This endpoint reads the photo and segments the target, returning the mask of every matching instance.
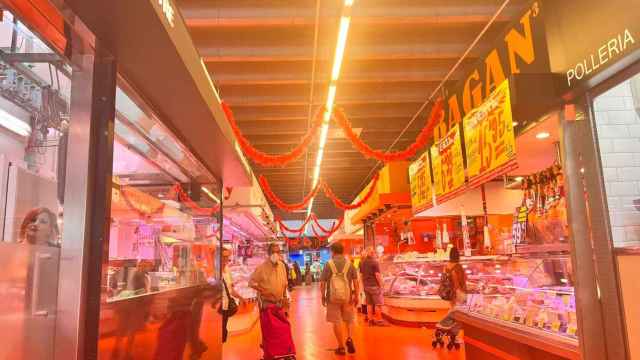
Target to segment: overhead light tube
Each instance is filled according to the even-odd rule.
[[[4,127],[9,130],[21,136],[26,137],[30,135],[32,130],[30,125],[7,112],[1,109],[0,110],[0,126]]]
[[[340,21],[340,25],[334,60],[332,71],[331,80],[336,81],[339,79],[342,62],[346,45],[346,42],[350,24],[350,17],[343,16]]]
[[[321,162],[322,164],[324,150],[327,140],[330,120],[335,102],[337,88],[336,83],[339,78],[347,41],[351,18],[348,16],[349,12],[345,11],[353,5],[354,0],[345,0],[344,3],[343,15],[340,20],[338,36],[331,75],[331,82],[329,86],[326,102],[326,109],[324,115],[319,142],[319,146],[313,175],[312,188],[315,188],[319,181]],[[307,211],[307,217],[311,214],[314,199],[311,199]]]

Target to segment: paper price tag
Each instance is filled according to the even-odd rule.
[[[575,336],[577,332],[577,327],[574,325],[569,325],[568,329],[567,330],[567,334],[573,336]]]
[[[551,327],[552,331],[557,332],[561,331],[560,330],[561,324],[559,321],[556,321],[552,323]]]

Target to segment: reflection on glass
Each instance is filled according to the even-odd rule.
[[[0,327],[4,330],[0,359],[50,359],[53,352],[57,307],[59,257],[60,253],[67,149],[66,140],[69,123],[71,88],[71,68],[62,57],[55,53],[34,33],[7,11],[3,11],[0,20],[0,262],[3,266],[0,276]]]
[[[221,186],[216,180],[157,119],[149,109],[124,82],[119,82],[116,98],[116,109],[108,261],[102,265],[106,276],[100,326],[100,357],[112,359],[129,358],[143,359],[152,358],[158,354],[173,354],[168,358],[182,358],[183,353],[197,359],[216,343],[211,338],[211,331],[201,331],[202,318],[214,310],[212,306],[204,306],[205,302],[215,301],[216,293],[210,283],[216,283],[219,276],[220,213],[221,207],[219,196],[208,196],[221,193]]]

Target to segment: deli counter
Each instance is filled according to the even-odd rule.
[[[578,330],[575,297],[570,257],[566,253],[546,254],[525,254],[461,257],[460,263],[465,270],[467,278],[467,302],[455,309],[455,317],[464,325],[467,354],[474,354],[474,344],[483,347],[485,343],[512,341],[513,354],[523,351],[545,359],[564,358],[578,358]],[[382,313],[389,322],[412,326],[433,326],[451,310],[449,302],[441,299],[437,294],[443,269],[448,262],[441,257],[411,256],[404,254],[382,263],[384,283],[385,307]],[[484,352],[468,357],[482,359]]]

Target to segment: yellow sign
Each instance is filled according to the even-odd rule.
[[[431,147],[431,155],[436,195],[439,201],[443,201],[455,195],[454,193],[463,188],[465,181],[465,172],[463,162],[463,158],[460,133],[458,126],[454,126],[446,135],[445,137]]]
[[[463,120],[467,165],[467,174],[469,178],[470,186],[475,186],[511,171],[516,167],[516,158],[515,139],[508,81],[504,80],[486,100],[483,104],[469,112]]]
[[[429,155],[427,151],[409,166],[409,174],[411,194],[411,201],[414,214],[415,213],[425,210],[433,206],[431,170],[429,164]]]

